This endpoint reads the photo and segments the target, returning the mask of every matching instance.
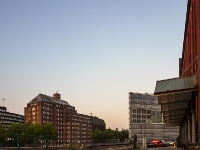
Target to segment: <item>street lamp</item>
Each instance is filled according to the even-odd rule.
[[[17,134],[17,150],[20,150],[19,138],[19,134]]]
[[[46,138],[46,150],[48,150],[48,138]]]

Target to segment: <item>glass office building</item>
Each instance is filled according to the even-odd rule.
[[[140,146],[142,144],[142,140],[145,136],[147,140],[148,143],[151,139],[162,139],[166,141],[175,141],[178,135],[179,131],[179,127],[166,127],[166,123],[163,123],[163,119],[161,111],[161,107],[158,103],[158,97],[150,94],[145,93],[145,94],[138,93],[134,93],[130,92],[129,95],[129,136],[130,140],[136,133],[137,137],[137,141]]]

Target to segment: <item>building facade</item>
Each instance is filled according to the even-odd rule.
[[[168,126],[180,126],[180,131],[179,136],[177,139],[178,145],[183,147],[183,148],[187,149],[189,145],[194,145],[200,143],[200,87],[199,89],[200,81],[200,58],[199,60],[200,52],[200,0],[188,0],[186,16],[184,36],[182,52],[182,58],[179,59],[179,77],[162,80],[157,81],[154,93],[156,95],[159,97],[159,102],[162,108],[164,119]]]
[[[40,94],[30,101],[25,108],[25,122],[28,123],[28,122],[33,123],[37,123],[41,124],[50,123],[54,126],[58,133],[58,137],[57,142],[59,145],[63,145],[69,143],[91,143],[92,141],[91,137],[93,124],[92,125],[91,116],[86,115],[77,113],[77,112],[74,107],[70,105],[67,101],[61,100],[61,97],[59,93],[54,93],[53,97],[42,94]]]
[[[94,116],[90,116],[90,118],[92,126],[92,132],[97,128],[103,132],[106,128],[106,125],[104,120],[102,119],[97,118],[99,117]]]
[[[0,106],[0,123],[5,127],[6,131],[12,124],[20,122],[23,124],[24,124],[24,116],[22,115],[17,114],[9,112],[8,112],[6,107],[2,106]]]
[[[161,107],[158,102],[158,97],[156,96],[145,93],[145,94],[129,92],[129,136],[130,140],[136,133],[138,141],[137,139],[139,145],[142,145],[142,142],[143,138],[146,138],[148,143],[151,139],[162,139],[166,141],[175,141],[178,136],[179,131],[179,127],[166,127],[166,125],[167,124],[163,123],[163,120],[161,112]]]

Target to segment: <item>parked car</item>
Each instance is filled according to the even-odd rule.
[[[147,148],[156,148],[157,147],[155,143],[147,143]]]
[[[156,147],[161,147],[165,146],[164,142],[161,140],[151,140],[151,143],[156,145]]]
[[[169,146],[170,146],[169,141],[165,142],[166,145]]]
[[[163,144],[163,148],[164,147],[168,146],[168,143],[163,140],[161,140]]]
[[[173,146],[174,144],[174,142],[170,141],[168,142],[170,146]]]

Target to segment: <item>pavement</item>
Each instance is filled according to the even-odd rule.
[[[172,147],[174,146],[169,146],[167,147],[162,147],[152,148],[148,148],[148,150],[183,150],[183,149]]]

